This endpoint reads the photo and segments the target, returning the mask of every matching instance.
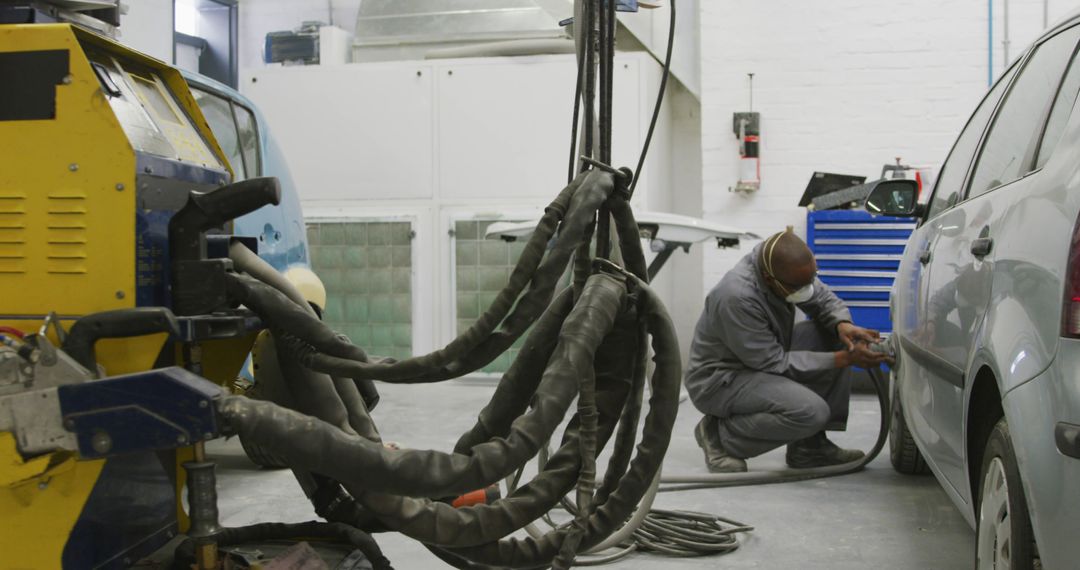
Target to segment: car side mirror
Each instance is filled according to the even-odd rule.
[[[901,179],[883,179],[872,183],[871,190],[865,202],[865,208],[870,214],[900,217],[914,217],[920,215],[921,208],[918,202],[918,184],[915,180]]]

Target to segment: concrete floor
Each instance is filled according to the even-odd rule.
[[[741,537],[742,547],[728,555],[692,559],[669,559],[638,553],[612,566],[627,569],[677,568],[848,569],[958,569],[971,567],[975,536],[932,476],[914,477],[900,475],[891,470],[886,451],[862,473],[823,480],[777,485],[660,494],[654,507],[706,511],[754,525],[757,530]],[[427,386],[380,386],[382,401],[373,414],[385,438],[415,448],[451,449],[458,435],[470,426],[493,389],[484,383],[464,381]],[[208,449],[219,465],[218,484],[222,524],[232,526],[269,521],[295,522],[315,519],[314,512],[288,470],[266,471],[249,464],[236,439],[215,443]],[[705,473],[702,455],[693,438],[691,429],[701,417],[688,401],[683,403],[665,464],[665,473]],[[849,431],[832,437],[841,445],[869,449],[875,439],[879,415],[874,397],[854,397]],[[394,533],[376,537],[390,560],[400,569],[448,567],[415,542]],[[750,461],[750,469],[780,468],[784,462],[782,449]]]

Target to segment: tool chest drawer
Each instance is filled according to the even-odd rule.
[[[908,238],[917,225],[913,219],[873,216],[861,210],[827,210],[807,213],[807,242],[817,260],[820,279],[848,304],[855,324],[885,332],[891,331],[888,306],[889,296],[903,250]]]

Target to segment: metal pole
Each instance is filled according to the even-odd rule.
[[[993,0],[988,0],[988,86],[992,86],[994,77],[993,66]]]
[[[584,127],[585,142],[582,154],[591,157],[595,157],[594,140],[595,117],[596,81],[596,27],[598,0],[590,0],[585,3],[586,7],[584,11],[586,17],[582,23],[586,30],[585,48],[586,52],[586,71],[584,97],[583,101],[585,113]]]
[[[1003,27],[1004,25],[1003,34],[1003,65],[1008,66],[1009,62],[1009,50],[1010,46],[1009,25],[1009,0],[1003,0],[1003,20],[1004,18]]]

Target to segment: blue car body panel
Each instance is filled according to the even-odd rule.
[[[234,89],[212,79],[192,72],[183,71],[184,78],[194,87],[228,99],[254,113],[257,125],[260,158],[257,176],[272,176],[278,178],[282,190],[281,203],[276,206],[266,206],[234,221],[234,234],[255,237],[258,241],[259,255],[277,269],[283,271],[294,265],[311,266],[305,227],[297,188],[284,157],[272,134],[264,117],[254,103]]]

